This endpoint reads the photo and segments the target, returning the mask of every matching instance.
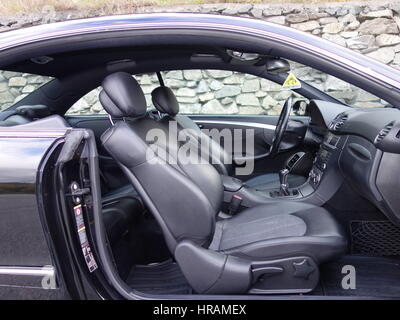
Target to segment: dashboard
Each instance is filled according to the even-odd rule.
[[[400,110],[392,108],[353,108],[342,105],[316,100],[312,100],[308,106],[311,119],[310,124],[325,133],[324,141],[316,158],[316,162],[310,175],[310,181],[318,184],[329,159],[333,151],[328,147],[339,144],[340,148],[335,148],[338,168],[345,180],[356,192],[373,203],[395,224],[400,225],[400,199],[399,195],[400,185]]]

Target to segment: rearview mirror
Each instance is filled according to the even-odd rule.
[[[272,74],[277,74],[286,73],[290,72],[290,65],[288,61],[284,59],[278,58],[269,58],[266,63],[266,67],[268,72]]]

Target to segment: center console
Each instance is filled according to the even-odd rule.
[[[288,160],[285,167],[280,173],[281,187],[273,190],[258,190],[247,186],[235,180],[234,187],[231,186],[225,192],[225,201],[230,202],[233,196],[241,198],[241,205],[248,207],[269,202],[283,200],[298,201],[302,201],[318,205],[321,205],[330,199],[339,188],[343,181],[342,175],[340,172],[338,162],[343,146],[347,138],[346,136],[339,136],[328,132],[325,136],[320,148],[312,161],[312,167],[308,175],[307,181],[303,184],[299,186],[291,186],[286,183],[288,174],[292,173],[291,169],[295,168],[300,165],[301,158],[305,157],[304,153],[297,153]]]

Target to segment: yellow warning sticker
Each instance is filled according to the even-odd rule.
[[[296,78],[294,74],[290,73],[289,74],[282,86],[282,88],[287,89],[297,89],[301,88],[301,84],[299,80]]]

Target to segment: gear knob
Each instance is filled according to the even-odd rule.
[[[280,169],[279,174],[280,184],[283,185],[287,185],[287,181],[289,173],[289,170],[286,168],[281,170]]]
[[[288,176],[290,172],[290,170],[286,168],[279,171],[280,187],[281,192],[283,195],[287,195],[289,194],[288,187],[289,187],[287,182]]]

